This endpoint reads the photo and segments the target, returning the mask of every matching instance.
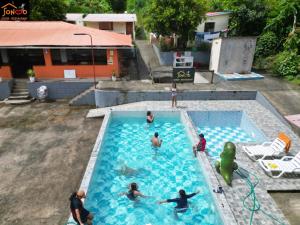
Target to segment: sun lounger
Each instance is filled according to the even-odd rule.
[[[260,145],[246,146],[242,146],[242,148],[244,151],[252,160],[265,159],[265,157],[279,156],[279,155],[284,153],[285,151],[286,143],[280,139],[278,138],[277,138],[272,142],[264,142],[264,143]]]
[[[300,152],[298,152],[296,156],[284,156],[284,157],[280,159],[268,160],[264,160],[260,159],[259,162],[259,164],[268,175],[274,178],[278,178],[285,174],[300,173]],[[273,173],[277,173],[279,175],[273,175]]]

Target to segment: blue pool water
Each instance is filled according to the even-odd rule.
[[[214,158],[218,158],[223,149],[225,142],[230,141],[234,143],[262,142],[266,141],[266,137],[264,135],[255,125],[248,117],[245,112],[239,111],[192,111],[188,113],[197,129],[198,133],[203,133],[207,142],[206,150],[210,156]]]
[[[154,124],[147,125],[144,116],[136,116],[126,117],[113,114],[106,131],[102,146],[98,156],[85,202],[85,207],[91,211],[95,216],[95,224],[112,224],[116,225],[133,224],[139,225],[148,224],[156,225],[181,224],[203,224],[201,225],[223,224],[219,215],[204,175],[198,162],[194,157],[192,153],[192,145],[185,131],[184,125],[180,122],[180,118],[178,114],[173,116],[156,116]],[[188,194],[200,189],[201,193],[188,200],[190,203],[190,208],[185,214],[179,214],[179,218],[176,220],[173,214],[174,203],[158,205],[157,201],[169,198],[174,198],[178,196],[178,190],[184,188]],[[139,186],[139,190],[144,194],[153,197],[149,198],[141,198],[139,202],[132,202],[125,196],[118,196],[119,193],[127,191],[127,185],[131,182],[136,182]],[[154,149],[151,145],[150,140],[156,130],[163,141],[161,149]],[[132,169],[124,169],[125,166]]]

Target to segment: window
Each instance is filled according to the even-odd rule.
[[[102,30],[113,30],[113,22],[100,22],[99,25],[99,29]]]
[[[52,61],[53,65],[92,65],[92,56],[91,49],[53,49],[52,51],[51,49]],[[94,56],[95,64],[98,65],[107,65],[107,59],[106,50],[104,49],[94,49]]]
[[[204,26],[204,32],[214,32],[215,22],[206,22]]]

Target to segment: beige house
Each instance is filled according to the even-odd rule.
[[[83,20],[84,14],[80,13],[67,13],[66,16],[65,22],[66,20],[66,22],[74,24],[83,26],[84,25]]]
[[[218,32],[223,31],[228,29],[228,27],[229,17],[231,13],[229,12],[209,12],[207,13],[206,14],[206,18],[202,23],[198,25],[196,32]]]
[[[125,13],[123,14],[88,14],[83,20],[85,26],[102,30],[106,30],[111,31],[118,33],[125,34],[129,35],[130,34],[135,41],[135,24],[137,20],[136,15],[137,14],[129,14]]]

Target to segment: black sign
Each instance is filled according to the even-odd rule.
[[[0,20],[13,21],[21,21],[28,20],[29,12],[29,0],[1,0],[0,3]]]
[[[193,68],[173,68],[173,80],[177,82],[192,82],[194,81],[195,69]]]

